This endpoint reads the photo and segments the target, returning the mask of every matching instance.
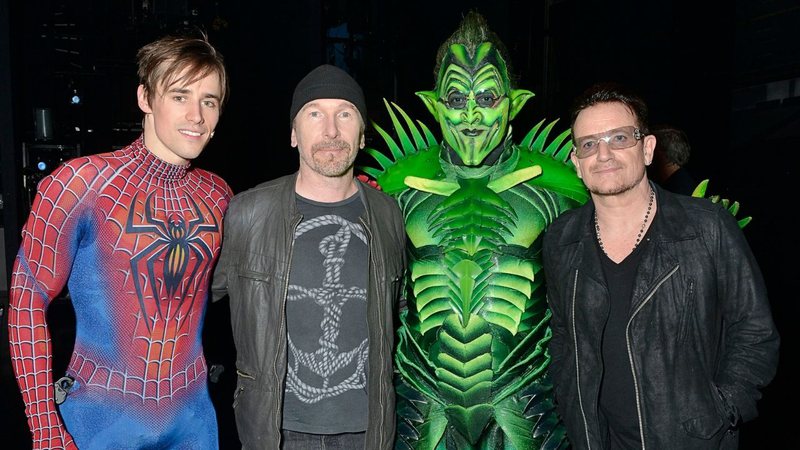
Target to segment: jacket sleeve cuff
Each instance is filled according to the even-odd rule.
[[[723,411],[730,426],[730,428],[736,428],[741,421],[741,417],[738,410],[735,405],[728,396],[723,388],[717,386],[717,392],[724,411]]]

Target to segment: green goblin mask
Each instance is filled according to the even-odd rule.
[[[533,93],[526,90],[512,90],[505,62],[495,47],[491,43],[485,42],[477,46],[472,54],[463,44],[452,44],[442,61],[435,91],[426,91],[417,93],[440,124],[444,139],[448,146],[457,153],[465,165],[474,166],[480,165],[489,153],[504,141],[509,131],[509,123]]]

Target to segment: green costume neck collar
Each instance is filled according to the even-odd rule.
[[[516,167],[519,160],[519,151],[512,141],[509,132],[509,135],[503,143],[494,150],[502,149],[497,161],[493,164],[476,166],[467,166],[453,162],[452,157],[453,152],[446,144],[441,147],[439,155],[440,166],[444,172],[447,179],[469,179],[486,178],[493,179],[504,174],[508,173]]]

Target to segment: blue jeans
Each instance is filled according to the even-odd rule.
[[[365,448],[365,432],[353,433],[329,434],[330,435],[304,433],[287,430],[281,430],[282,440],[281,450],[352,450]]]

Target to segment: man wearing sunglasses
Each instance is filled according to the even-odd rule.
[[[759,390],[771,380],[776,370],[779,342],[760,270],[735,219],[724,208],[707,200],[675,195],[648,181],[645,168],[652,161],[656,138],[648,134],[646,105],[641,98],[620,85],[596,84],[576,100],[571,114],[574,148],[571,158],[592,199],[583,206],[562,214],[549,228],[544,240],[544,260],[553,332],[550,348],[557,404],[574,449],[632,449],[636,448],[677,449],[736,448],[738,440],[737,424],[755,417]]]

